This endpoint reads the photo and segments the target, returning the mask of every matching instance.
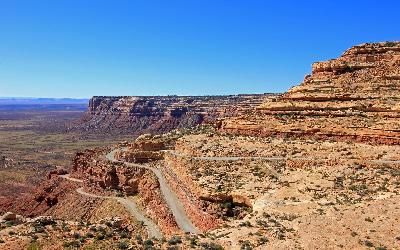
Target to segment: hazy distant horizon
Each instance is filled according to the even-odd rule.
[[[88,98],[46,98],[24,97],[0,97],[0,106],[17,105],[61,105],[59,104],[66,105],[76,105],[78,104],[83,105],[87,105],[89,100]]]
[[[26,96],[0,96],[0,99],[28,99],[26,100],[33,99],[72,99],[77,100],[82,99],[80,100],[89,99],[91,98],[81,98],[65,97],[42,97]]]
[[[139,96],[137,97],[145,96],[143,97],[150,96],[184,96],[182,97],[189,96],[221,96],[242,95],[249,95],[253,94],[257,95],[268,94],[280,94],[284,92],[260,92],[258,93],[247,93],[217,94],[190,94],[186,95],[172,94],[163,95],[158,94],[154,95],[92,95],[89,97],[51,97],[45,96],[47,97],[39,96],[38,97],[32,96],[0,96],[0,100],[10,100],[14,99],[19,100],[27,100],[44,99],[48,99],[61,100],[65,99],[74,100],[89,100],[93,97],[100,96],[111,96],[109,97],[118,96]]]

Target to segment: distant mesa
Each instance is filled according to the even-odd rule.
[[[273,94],[252,94],[248,95],[206,96],[107,96],[96,96],[90,99],[88,109],[83,118],[75,123],[70,130],[79,130],[89,132],[120,133],[139,135],[145,133],[151,133],[158,134],[168,132],[177,128],[190,128],[203,123],[214,123],[221,118],[238,116],[243,114],[249,110],[262,104],[267,97],[277,96]]]

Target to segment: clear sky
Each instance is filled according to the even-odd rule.
[[[335,58],[352,45],[368,42],[392,40],[400,40],[400,1],[343,0],[321,1],[215,0],[27,0],[1,0],[0,5],[0,96],[67,97],[89,97],[95,95],[165,95],[170,94],[191,95],[282,92],[302,81],[304,75],[310,72],[312,62]]]

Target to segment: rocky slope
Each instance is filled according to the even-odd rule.
[[[136,195],[138,198],[137,202],[144,207],[145,212],[147,216],[154,220],[165,234],[168,235],[179,232],[179,229],[170,210],[163,200],[158,181],[151,171],[142,168],[132,167],[128,167],[121,163],[112,163],[105,158],[105,154],[108,148],[100,149],[87,150],[81,153],[78,153],[74,159],[72,176],[78,179],[84,180],[86,186],[103,190],[115,191],[120,192],[118,195],[126,195],[131,196]]]
[[[337,249],[341,248],[362,249],[372,246],[397,250],[399,230],[397,226],[398,205],[400,184],[399,179],[399,146],[392,145],[312,140],[308,138],[283,138],[222,135],[217,133],[185,135],[176,142],[172,157],[166,154],[166,161],[186,187],[194,193],[202,193],[201,198],[213,199],[232,197],[228,212],[240,212],[243,216],[224,217],[225,226],[207,232],[211,235],[219,235],[220,243],[228,249]],[[252,209],[248,213],[238,210],[240,205],[246,205]]]
[[[276,134],[288,136],[312,136],[320,138],[329,138],[343,140],[352,140],[393,144],[400,144],[400,125],[398,121],[400,114],[400,42],[386,42],[357,45],[348,50],[340,58],[322,62],[313,63],[312,74],[306,76],[302,84],[292,88],[282,96],[277,98],[270,98],[259,107],[257,111],[251,114],[232,119],[226,119],[221,125],[222,130],[236,133],[268,136]]]
[[[72,130],[83,130],[89,132],[103,132],[126,133],[135,135],[139,135],[143,133],[164,133],[176,128],[190,128],[202,123],[215,122],[218,118],[235,116],[241,114],[250,109],[260,105],[269,94],[255,94],[253,95],[209,96],[131,96],[109,97],[100,96],[92,98],[89,102],[88,110],[83,118],[70,128]]]

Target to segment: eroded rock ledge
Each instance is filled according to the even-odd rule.
[[[231,133],[266,136],[273,135],[317,137],[317,138],[343,140],[360,141],[375,143],[400,144],[400,126],[398,122],[400,115],[400,42],[385,42],[381,43],[372,43],[355,46],[348,50],[341,57],[325,62],[318,62],[313,64],[311,75],[307,75],[301,84],[292,88],[288,92],[277,98],[272,97],[259,106],[255,112],[235,118],[227,118],[219,125],[222,130]]]
[[[83,130],[89,132],[102,132],[127,133],[135,135],[139,135],[145,133],[165,133],[177,128],[190,128],[203,123],[214,123],[218,118],[235,116],[243,113],[250,108],[253,108],[261,104],[267,96],[271,96],[271,94],[253,94],[251,95],[207,96],[118,96],[114,97],[96,96],[90,100],[88,109],[84,117],[71,127],[70,130]]]

